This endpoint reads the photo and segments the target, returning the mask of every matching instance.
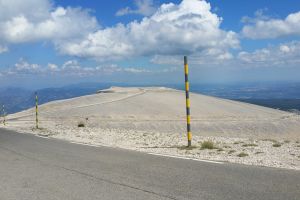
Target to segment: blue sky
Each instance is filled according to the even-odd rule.
[[[0,0],[0,85],[5,86],[46,87],[82,82],[112,82],[136,84],[156,84],[179,83],[183,81],[182,70],[183,55],[188,55],[189,59],[192,83],[223,83],[274,81],[300,81],[300,9],[300,3],[296,0],[277,1],[261,0],[228,0],[224,1],[216,0],[205,1],[195,0],[134,0],[130,1],[116,0],[87,1],[83,0],[27,0],[25,4],[23,0]]]

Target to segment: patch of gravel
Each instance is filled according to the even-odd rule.
[[[88,144],[109,146],[145,152],[157,153],[199,159],[221,161],[251,165],[273,167],[300,170],[300,148],[299,141],[274,140],[270,138],[256,140],[248,138],[214,137],[193,136],[193,148],[189,149],[185,148],[186,144],[186,136],[182,134],[160,133],[156,132],[114,129],[107,129],[69,126],[53,122],[53,123],[42,124],[43,129],[35,129],[30,126],[24,126],[24,124],[13,123],[7,126],[7,128],[23,133],[31,133],[39,135]],[[201,149],[201,143],[205,141],[211,141],[214,145],[214,149]],[[279,147],[273,147],[274,143],[282,145]],[[248,156],[241,157],[238,155],[242,153]]]

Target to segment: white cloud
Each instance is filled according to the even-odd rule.
[[[293,67],[291,68],[299,67],[300,63],[300,41],[294,41],[292,42],[285,43],[275,46],[271,46],[250,52],[242,51],[235,56],[225,51],[215,49],[211,49],[189,56],[189,62],[192,66],[209,67],[228,67],[232,69],[235,68],[255,68],[268,67],[272,68],[277,67],[281,68],[285,67],[288,68]],[[157,70],[138,67],[124,67],[112,64],[108,65],[103,65],[92,67],[84,67],[76,60],[70,60],[60,65],[49,63],[46,67],[38,64],[32,64],[21,58],[15,65],[7,69],[0,70],[0,76],[17,76],[32,75],[47,76],[51,75],[58,76],[67,76],[82,77],[118,74],[157,74],[173,72],[182,70],[182,65],[183,63],[182,56],[164,55],[155,55],[151,61],[155,63],[167,65],[167,64],[173,66],[170,68],[162,68]]]
[[[1,76],[16,75],[20,75],[20,74],[24,75],[35,74],[39,74],[43,73],[43,69],[40,65],[36,64],[32,64],[27,62],[27,61],[22,58],[20,58],[18,62],[13,66],[7,69],[2,69],[0,72],[3,75]]]
[[[193,0],[183,0],[179,5],[171,3],[162,5],[152,16],[143,18],[140,22],[134,21],[126,25],[121,24],[108,28],[101,29],[93,33],[91,33],[80,42],[66,41],[56,45],[61,53],[74,56],[94,58],[100,60],[107,60],[141,56],[164,55],[174,55],[191,54],[204,51],[208,51],[211,49],[219,49],[225,51],[231,48],[236,48],[240,45],[236,34],[231,31],[223,31],[220,27],[222,19],[215,14],[211,12],[211,5],[205,1]]]
[[[80,8],[65,7],[55,7],[50,0],[29,0],[25,3],[21,0],[0,0],[0,42],[7,45],[20,43],[40,41],[50,41],[54,43],[56,49],[61,53],[67,55],[86,58],[91,58],[100,61],[123,59],[142,56],[170,56],[187,54],[188,55],[206,55],[210,52],[220,52],[213,55],[219,59],[226,59],[231,57],[230,49],[239,47],[239,41],[235,32],[221,30],[220,25],[223,19],[212,13],[210,4],[203,0],[184,0],[179,4],[162,4],[159,8],[155,8],[153,1],[149,0],[136,0],[137,10],[131,10],[129,11],[151,16],[145,17],[140,21],[133,21],[127,24],[118,24],[114,26],[105,28],[100,27],[95,17],[91,16],[88,11]],[[0,52],[7,51],[7,47],[2,47]]]
[[[22,72],[27,72],[32,73],[41,71],[40,70],[40,65],[36,64],[31,64],[26,61],[25,60],[21,58],[18,63],[15,64],[14,69],[15,71]]]
[[[5,46],[1,46],[0,44],[0,54],[7,52],[8,52],[8,48]]]
[[[201,66],[205,66],[209,67],[218,65],[219,66],[224,66],[224,63],[228,62],[234,59],[234,57],[232,54],[225,50],[213,48],[212,49],[208,49],[198,53],[195,53],[189,56],[189,63],[195,65]],[[155,55],[151,60],[152,63],[164,65],[175,65],[179,66],[182,65],[183,60],[183,56],[163,55]]]
[[[49,0],[29,0],[25,3],[21,0],[0,0],[0,41],[3,40],[8,43],[19,43],[43,40],[48,40],[56,42],[63,40],[73,39],[82,37],[98,28],[97,19],[89,15],[88,11],[78,8],[73,8],[53,7],[49,2]]]
[[[48,70],[51,72],[55,72],[59,71],[59,69],[57,65],[52,63],[48,63]]]
[[[250,22],[250,24],[245,25],[242,30],[242,33],[245,37],[253,39],[259,39],[276,38],[284,36],[299,35],[300,35],[300,11],[298,12],[289,14],[285,19],[276,19],[265,17],[262,14],[257,16],[258,17],[249,21],[249,19],[245,22]]]
[[[77,70],[81,68],[81,67],[78,61],[76,60],[70,60],[66,62],[62,65],[62,69],[67,70]]]
[[[300,41],[289,42],[280,44],[275,46],[271,46],[253,51],[253,52],[242,51],[236,54],[238,55],[233,55],[225,51],[214,50],[204,51],[199,54],[195,54],[188,57],[189,63],[191,66],[204,67],[226,67],[226,69],[253,68],[267,68],[265,67],[274,68],[295,68],[300,66]],[[166,65],[170,65],[182,67],[183,63],[182,56],[165,56],[157,55],[150,61],[157,64]]]
[[[50,63],[45,67],[38,64],[30,63],[22,58],[15,64],[15,65],[7,69],[0,70],[0,76],[22,76],[33,75],[46,76],[50,75],[59,76],[73,76],[78,77],[100,75],[108,75],[116,73],[128,73],[132,74],[149,73],[160,73],[163,71],[151,71],[143,68],[127,67],[121,67],[113,64],[109,65],[105,65],[93,67],[84,67],[76,60],[71,60],[67,61],[60,66],[56,64]]]
[[[295,41],[293,42],[292,42],[281,44],[277,46],[271,46],[267,48],[260,49],[253,52],[240,52],[238,56],[238,59],[242,66],[243,65],[253,67],[298,67],[300,63],[300,41]]]
[[[46,19],[48,16],[49,10],[52,6],[49,0],[26,0],[26,3],[24,3],[24,0],[1,0],[0,3],[0,17],[1,21],[7,21],[16,16],[21,16],[21,15],[25,16],[30,20],[34,21],[38,19]]]
[[[146,16],[149,16],[153,14],[157,8],[154,3],[153,0],[135,0],[134,2],[137,8],[135,10],[128,7],[123,8],[118,11],[117,10],[116,16],[122,16],[130,14],[138,14]]]

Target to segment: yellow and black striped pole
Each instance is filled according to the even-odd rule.
[[[188,147],[191,147],[192,143],[192,139],[191,126],[190,122],[191,122],[190,110],[190,106],[189,89],[189,81],[188,76],[189,72],[188,65],[187,56],[184,56],[184,62],[185,78],[185,83],[186,99],[186,107],[187,123],[187,133],[188,143]]]
[[[35,106],[36,110],[35,108],[36,114],[36,129],[40,128],[39,127],[38,114],[38,96],[36,91],[35,94]]]
[[[3,118],[3,124],[5,127],[6,123],[6,118],[5,107],[3,104],[2,108]]]

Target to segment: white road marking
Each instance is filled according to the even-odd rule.
[[[165,157],[175,158],[179,159],[190,160],[201,162],[211,163],[218,164],[224,164],[223,162],[217,161],[213,161],[200,159],[192,158],[181,156],[170,155],[166,154],[155,153],[145,152],[141,152],[146,154],[158,156]],[[116,148],[121,149],[123,148],[115,147],[103,144],[96,145],[92,144],[82,143],[83,142],[68,141],[69,143],[81,145],[93,147],[103,147]],[[35,135],[35,136],[46,139],[51,139],[51,137],[43,136],[39,135]],[[140,152],[141,151],[133,150],[134,151]]]
[[[201,159],[191,158],[180,156],[170,155],[155,153],[147,153],[147,154],[159,156],[166,157],[176,158],[180,159],[191,160],[195,161],[204,162],[218,164],[224,164],[223,162],[217,161],[203,160]]]
[[[67,141],[73,144],[84,145],[84,146],[99,147],[107,147],[114,148],[114,147],[107,145],[101,144],[97,145],[84,143],[72,141]]]
[[[218,164],[224,164],[223,162],[217,161],[204,160],[200,159],[192,158],[187,157],[179,156],[164,154],[157,153],[143,152],[150,155],[152,155],[166,157],[175,158],[179,159],[190,160],[202,162]],[[97,145],[84,143],[80,142],[64,140],[65,141],[69,142],[69,143],[81,145],[93,147],[105,147],[114,148],[123,149],[123,148],[111,146],[103,144],[99,144]],[[45,139],[50,139],[48,140],[55,139],[50,136],[46,136],[35,134],[34,136]],[[134,151],[141,152],[136,150],[130,149]]]

